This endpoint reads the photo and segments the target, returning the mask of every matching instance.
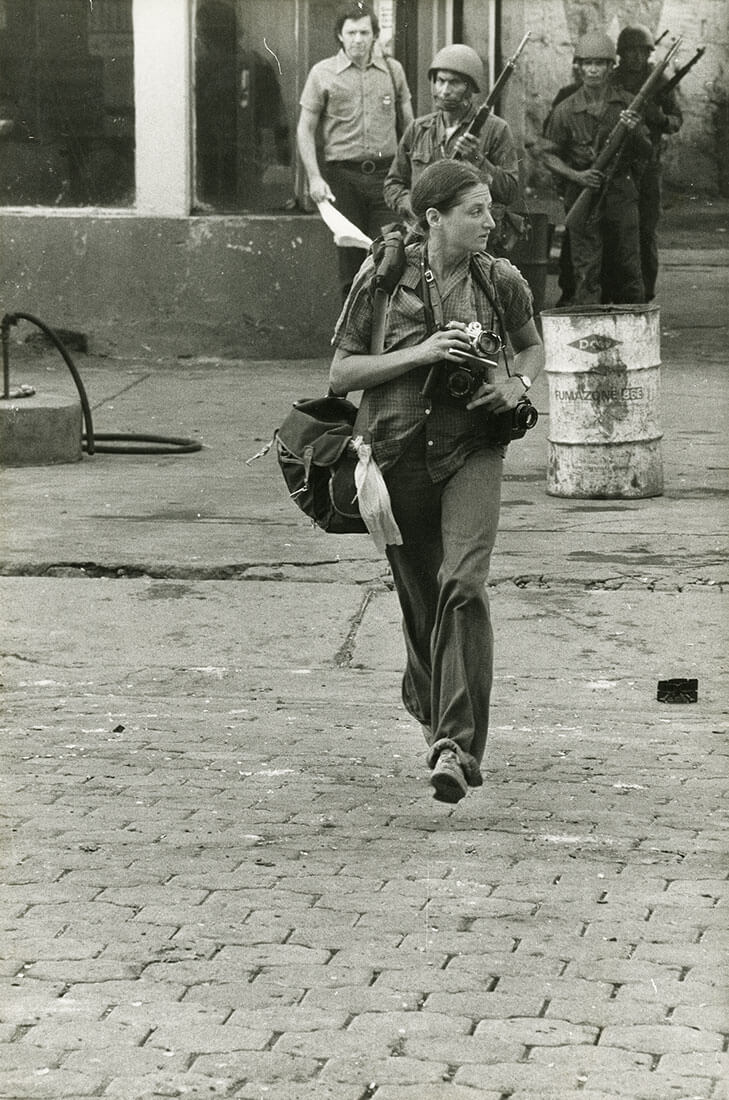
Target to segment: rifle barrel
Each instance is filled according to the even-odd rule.
[[[523,37],[514,53],[510,59],[510,63],[514,64],[525,47],[527,42],[531,36],[531,31],[527,31]]]
[[[513,54],[507,61],[488,95],[486,102],[489,106],[493,104],[513,72],[517,61],[531,35],[531,31],[527,31]]]
[[[479,108],[467,129],[466,133],[473,136],[478,136],[490,114],[495,102],[514,70],[516,62],[531,34],[529,30],[524,36],[515,52],[505,65],[483,104]],[[453,159],[461,159],[457,154]]]
[[[688,73],[694,65],[698,62],[705,52],[705,47],[699,47],[689,61],[674,72],[674,74],[668,79],[663,87],[659,89],[659,96],[663,96],[668,92],[672,91]]]

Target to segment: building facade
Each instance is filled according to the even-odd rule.
[[[85,332],[93,349],[126,354],[142,348],[167,353],[265,358],[325,355],[338,304],[332,237],[310,207],[294,144],[299,94],[312,63],[336,51],[333,30],[338,0],[0,0],[0,285],[2,312],[30,311],[55,327]],[[631,4],[594,0],[375,0],[384,48],[404,62],[417,114],[431,109],[426,69],[434,51],[449,41],[465,41],[482,54],[492,81],[527,29],[531,38],[497,109],[508,120],[523,150],[523,184],[535,213],[550,189],[532,152],[552,96],[570,77],[573,41],[597,26],[615,35],[625,22],[643,21],[657,34],[684,35],[680,62],[704,45],[706,54],[680,87],[685,126],[666,152],[668,183],[677,188],[717,194],[727,181],[727,6],[724,0],[699,0],[691,7],[675,0],[648,0]]]

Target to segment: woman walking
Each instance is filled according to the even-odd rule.
[[[369,352],[373,315],[373,261],[369,258],[359,271],[334,332],[330,385],[336,393],[364,390],[357,429],[371,439],[373,456],[382,470],[403,543],[386,548],[402,612],[407,659],[402,688],[405,707],[422,725],[428,747],[427,757],[435,799],[454,804],[482,782],[481,765],[487,738],[493,663],[493,638],[486,585],[498,524],[504,448],[503,423],[509,424],[543,363],[543,348],[534,322],[531,295],[525,280],[507,259],[494,260],[486,251],[493,222],[489,188],[469,164],[445,159],[427,167],[413,188],[411,202],[421,236],[405,248],[406,268],[391,298],[383,354]],[[498,378],[494,360],[484,381],[470,381],[472,338],[466,330],[471,322],[479,322],[493,358],[504,330],[514,351],[512,374]]]

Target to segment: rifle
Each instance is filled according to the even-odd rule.
[[[604,193],[605,185],[597,190],[584,186],[565,218],[565,224],[568,229],[578,229],[584,225],[597,206]],[[669,62],[681,45],[681,38],[677,38],[672,43],[661,62],[657,63],[627,108],[630,112],[641,113],[647,100],[654,92]],[[591,167],[605,174],[611,162],[616,161],[629,131],[627,125],[620,119],[613,128],[595,159]]]
[[[491,113],[495,104],[514,70],[517,61],[526,44],[530,37],[531,32],[527,31],[513,55],[509,58],[484,102],[478,109],[474,117],[465,131],[464,135],[478,136]],[[456,153],[453,159],[461,159],[462,154]]]
[[[672,77],[667,80],[658,90],[655,99],[659,100],[664,97],[674,89],[700,59],[705,52],[705,47],[700,47],[689,61],[680,68],[675,71]]]

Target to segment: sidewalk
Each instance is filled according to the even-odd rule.
[[[690,251],[677,230],[663,256],[661,325],[665,494],[645,501],[550,498],[544,489],[549,407],[545,380],[535,388],[541,423],[508,457],[502,519],[490,588],[497,640],[496,692],[484,787],[452,809],[430,799],[421,734],[398,703],[402,656],[397,607],[385,563],[364,536],[337,538],[312,530],[288,500],[273,454],[247,467],[292,400],[324,388],[326,363],[78,359],[97,429],[200,437],[203,451],[177,457],[98,455],[71,466],[4,470],[0,589],[4,613],[4,975],[0,1014],[0,1100],[214,1096],[261,1100],[720,1100],[729,1096],[727,944],[727,466],[727,252],[719,246]],[[67,370],[55,355],[13,348],[13,380],[68,392]],[[655,701],[658,679],[697,677],[698,703],[672,706]]]

